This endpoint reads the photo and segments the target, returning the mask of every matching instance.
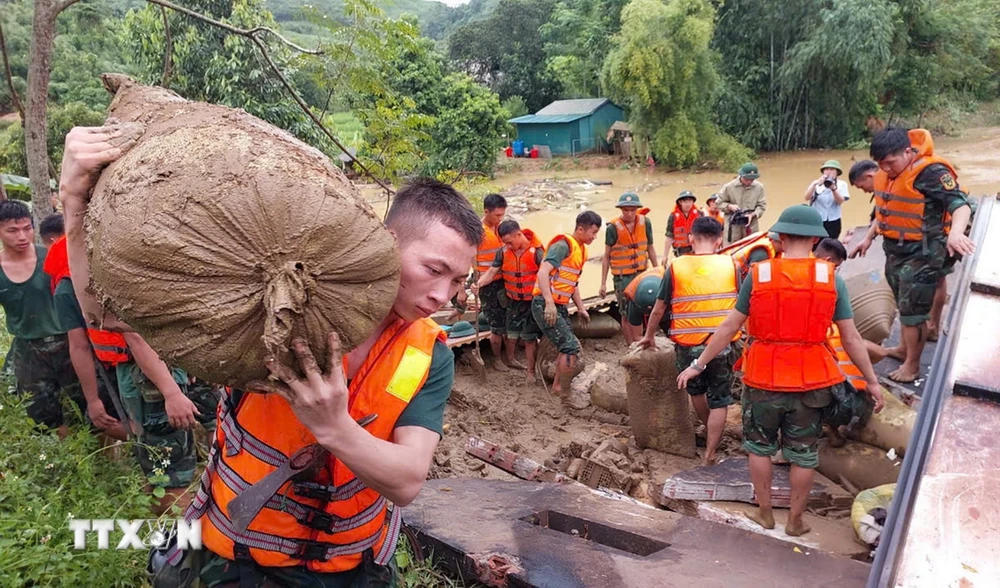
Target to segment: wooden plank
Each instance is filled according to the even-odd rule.
[[[467,442],[465,452],[524,480],[542,482],[571,482],[569,478],[532,460],[491,442],[474,437],[470,437]]]
[[[471,322],[475,320],[475,312],[467,311],[463,316],[449,321],[448,317],[451,313],[451,308],[436,312],[431,318],[442,325],[448,325],[453,324],[459,320],[467,320]],[[584,299],[584,308],[588,310],[601,309],[609,306],[616,301],[613,294],[602,298],[597,296]],[[450,338],[445,342],[449,348],[461,347],[466,345],[473,344],[477,341],[477,335],[469,335],[471,336],[456,338]],[[489,338],[489,331],[487,330],[478,334],[478,340],[483,340]],[[569,314],[573,315],[577,313],[577,309],[574,305],[570,305]]]

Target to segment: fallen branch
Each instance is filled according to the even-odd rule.
[[[395,192],[392,187],[375,176],[361,161],[357,159],[323,123],[296,91],[271,57],[266,45],[260,40],[258,33],[267,33],[274,36],[293,49],[302,53],[312,55],[323,55],[321,49],[309,50],[296,45],[268,27],[259,26],[251,29],[242,29],[214,19],[164,0],[146,0],[147,2],[176,11],[250,40],[257,47],[275,75],[300,108],[326,136],[337,147],[363,172],[373,181],[386,191],[387,199]]]

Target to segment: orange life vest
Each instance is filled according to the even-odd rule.
[[[539,266],[536,260],[536,252],[540,250],[545,251],[542,243],[530,229],[523,229],[522,232],[529,242],[529,246],[519,256],[509,247],[504,247],[503,264],[501,270],[504,279],[507,296],[512,300],[523,301],[531,300]]]
[[[233,498],[287,462],[291,455],[317,441],[311,432],[299,422],[287,401],[275,394],[244,393],[234,408],[228,398],[221,404],[216,439],[200,488],[185,518],[202,518],[203,546],[228,559],[247,557],[265,567],[305,566],[315,572],[336,572],[354,569],[361,564],[364,552],[371,549],[377,563],[385,564],[394,553],[401,522],[398,506],[389,515],[385,498],[362,483],[344,464],[331,455],[311,481],[287,483],[264,507],[243,533],[237,535],[228,516],[228,505]],[[427,379],[435,341],[444,339],[444,333],[434,321],[425,319],[408,324],[397,320],[381,334],[350,383],[349,413],[356,420],[375,413],[378,418],[365,427],[374,437],[389,441],[399,416]]]
[[[750,258],[754,252],[761,250],[766,252],[768,259],[773,259],[776,255],[773,243],[768,237],[766,232],[758,232],[747,236],[723,248],[720,253],[730,255],[737,264],[740,269],[740,273],[741,277],[745,277],[749,273]]]
[[[484,223],[482,224],[484,232],[482,240],[477,250],[476,263],[476,269],[479,274],[484,274],[490,270],[495,259],[497,253],[502,249],[504,245],[497,232],[497,228],[491,228]],[[494,280],[502,278],[499,275]]]
[[[733,261],[729,256],[718,254],[706,255],[687,255],[676,258],[671,264],[671,319],[669,336],[675,343],[685,346],[695,346],[705,344],[735,305],[738,297],[738,271]],[[741,334],[737,331],[732,340],[737,341]]]
[[[832,354],[826,347],[827,335],[832,323],[837,301],[834,266],[828,262],[812,258],[795,259],[778,258],[753,264],[751,271],[753,285],[748,323],[749,345],[744,358],[744,382],[749,386],[774,392],[803,392],[819,389],[842,382],[845,378]]]
[[[702,216],[713,218],[721,224],[725,225],[725,219],[724,214],[720,209],[713,213],[708,207],[701,209]]]
[[[673,237],[672,248],[677,249],[691,246],[690,238],[691,230],[694,221],[701,216],[701,212],[696,208],[692,207],[689,215],[685,215],[682,211],[680,204],[677,204],[673,213]]]
[[[851,360],[843,346],[839,328],[836,323],[832,323],[828,338],[828,345],[833,352],[838,364],[849,382],[859,391],[865,391],[867,384],[864,376],[860,370]]]
[[[647,277],[651,276],[655,276],[662,280],[666,270],[665,266],[660,265],[648,268],[641,274],[635,277],[629,284],[623,292],[624,297],[628,300],[631,301],[635,299],[635,294],[641,281]]]
[[[646,216],[637,213],[633,232],[629,232],[623,219],[619,217],[609,223],[616,228],[617,242],[611,247],[610,258],[610,268],[613,275],[632,275],[642,271],[648,266],[648,255],[649,237],[646,233]]]
[[[556,304],[568,304],[575,292],[587,258],[585,245],[581,244],[570,234],[555,236],[549,243],[546,249],[550,249],[555,244],[560,241],[566,241],[570,248],[570,252],[560,265],[552,270],[549,275],[549,281],[553,299]],[[532,295],[537,296],[541,295],[541,289],[536,281]]]
[[[945,165],[957,182],[957,175],[950,163],[934,154],[933,141],[929,132],[923,129],[913,129],[908,132],[912,147],[916,152],[914,160],[900,175],[893,179],[880,169],[876,174],[874,180],[874,195],[877,230],[885,239],[903,241],[918,241],[924,239],[924,218],[925,196],[914,188],[915,181],[921,172],[928,166],[936,163]],[[945,235],[950,232],[950,214],[944,214]]]
[[[113,366],[132,360],[123,334],[92,328],[86,329],[96,356],[103,363]],[[59,282],[65,278],[71,278],[68,260],[68,252],[66,236],[62,236],[54,242],[48,253],[42,270],[50,276],[50,288],[53,294]]]

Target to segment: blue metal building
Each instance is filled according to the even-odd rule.
[[[557,100],[536,113],[515,118],[508,121],[516,126],[518,140],[522,141],[527,149],[538,144],[548,146],[553,155],[573,155],[607,148],[606,138],[608,130],[615,121],[624,120],[624,110],[605,98]]]

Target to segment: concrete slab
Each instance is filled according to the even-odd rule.
[[[774,511],[777,528],[770,530],[764,529],[745,516],[757,507],[752,505],[738,502],[717,501],[713,502],[681,501],[670,501],[669,505],[664,503],[670,510],[706,521],[728,525],[753,533],[769,537],[799,546],[801,550],[821,552],[846,557],[860,561],[869,561],[871,552],[870,548],[860,543],[856,538],[850,519],[846,517],[837,519],[817,516],[807,511],[804,515],[804,520],[812,529],[810,533],[799,537],[789,537],[783,532],[790,511],[779,509]]]
[[[635,501],[593,491],[578,485],[460,479],[429,480],[413,505],[404,510],[406,523],[415,529],[423,545],[451,569],[469,579],[489,580],[490,585],[538,587],[687,587],[696,585],[700,588],[809,586],[813,588],[849,588],[862,586],[869,570],[865,563],[831,555],[731,527],[649,507]]]
[[[662,499],[685,500],[728,501],[743,502],[757,504],[750,476],[748,459],[737,458],[727,460],[711,466],[701,466],[680,472],[670,477],[663,483]],[[810,496],[809,505],[816,508],[836,506],[849,509],[854,499],[849,493],[827,479],[820,476],[814,483]],[[772,504],[778,508],[789,508],[791,489],[788,465],[777,465],[773,467]]]

